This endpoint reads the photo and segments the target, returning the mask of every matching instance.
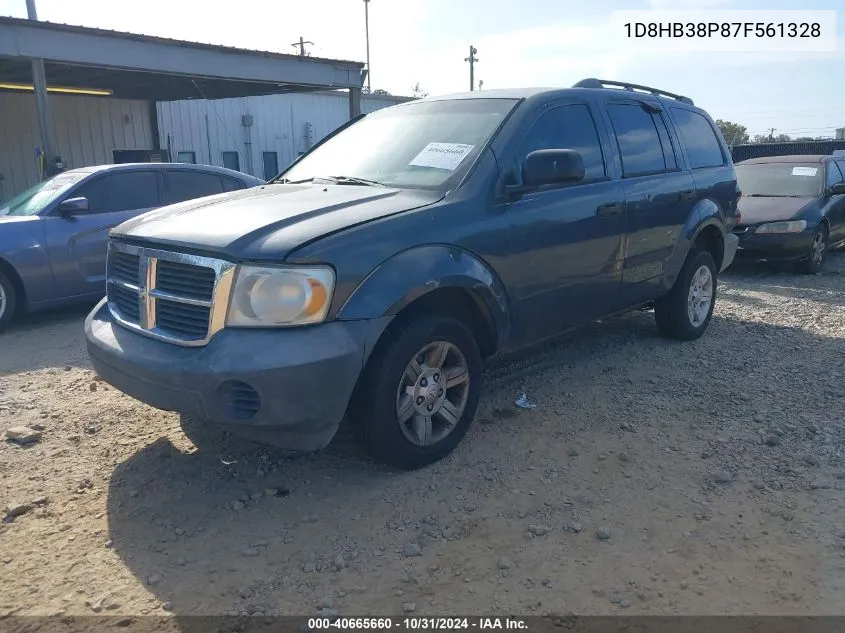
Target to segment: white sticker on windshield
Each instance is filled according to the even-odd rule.
[[[431,142],[424,149],[411,160],[409,164],[413,166],[430,167],[452,171],[455,170],[474,147],[474,145],[451,143],[445,143]]]
[[[792,172],[792,176],[806,176],[813,177],[817,175],[818,168],[812,167],[793,167]]]

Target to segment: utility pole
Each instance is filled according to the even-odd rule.
[[[480,61],[475,56],[477,50],[474,46],[470,45],[469,49],[470,53],[468,57],[463,61],[469,61],[470,75],[470,89],[472,92],[475,88],[474,77],[474,66],[475,62]]]
[[[366,48],[367,81],[367,92],[371,94],[371,84],[370,61],[369,27],[368,14],[368,7],[370,0],[363,0],[365,9],[365,26]]]
[[[52,170],[53,153],[52,144],[53,135],[52,122],[48,100],[45,68],[43,59],[32,59],[32,67],[33,85],[34,89],[41,142],[41,151],[43,156],[45,171]],[[26,0],[28,19],[38,21],[35,0]],[[43,172],[39,174],[39,180],[45,176]]]
[[[314,43],[310,41],[304,41],[303,37],[300,35],[299,42],[294,43],[290,45],[297,49],[298,47],[300,56],[306,56],[307,54],[305,48],[306,44],[314,45]]]

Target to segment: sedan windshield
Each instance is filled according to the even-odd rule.
[[[819,163],[767,163],[744,165],[738,165],[736,169],[738,183],[743,196],[766,197],[814,197],[819,195],[822,189],[823,170]]]
[[[483,147],[518,101],[509,99],[477,98],[471,99],[413,102],[381,110],[369,115],[326,141],[288,170],[275,182],[292,183],[324,179],[341,184],[433,189],[447,188],[450,181],[465,174]]]
[[[23,216],[36,215],[65,192],[71,187],[90,174],[83,172],[67,172],[55,176],[37,184],[5,203],[0,202],[0,216],[4,215]]]

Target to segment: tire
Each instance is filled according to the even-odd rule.
[[[468,327],[458,319],[446,315],[426,314],[400,324],[392,332],[389,327],[370,359],[354,394],[351,415],[357,440],[375,461],[404,470],[416,469],[441,460],[457,446],[468,430],[477,409],[483,373],[483,364],[477,342]],[[412,370],[411,362],[415,360],[417,364]],[[420,411],[433,413],[422,416]]]
[[[695,340],[703,334],[710,322],[715,304],[717,287],[717,269],[712,256],[709,252],[697,249],[690,252],[672,288],[668,293],[655,301],[655,318],[658,330],[662,336],[677,340]],[[695,315],[691,314],[691,303],[694,299],[699,301]],[[709,306],[704,302],[709,289]]]
[[[822,222],[817,228],[813,235],[807,259],[801,262],[800,267],[805,274],[810,274],[814,275],[820,273],[823,268],[826,254],[828,250],[828,232],[827,225]]]
[[[0,332],[6,329],[12,321],[15,315],[18,306],[17,299],[17,292],[15,288],[7,274],[0,270]]]

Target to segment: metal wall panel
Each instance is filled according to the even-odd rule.
[[[130,100],[50,94],[49,100],[54,122],[56,153],[61,156],[69,168],[112,163],[114,149],[153,149],[152,131],[148,102]],[[38,170],[35,151],[40,144],[35,107],[35,97],[31,94],[0,93],[0,173],[3,179],[0,183],[0,200],[10,198],[38,181]]]
[[[302,153],[347,120],[349,115],[348,95],[344,93],[315,92],[294,94],[258,96],[232,99],[161,102],[157,104],[160,136],[163,146],[171,149],[174,161],[180,151],[195,151],[197,162],[223,166],[222,152],[238,151],[240,170],[264,179],[263,152],[275,152],[279,168],[283,169]],[[378,97],[363,95],[362,100],[362,111],[367,113],[408,100],[402,97]],[[252,115],[252,126],[242,124],[244,115]]]

